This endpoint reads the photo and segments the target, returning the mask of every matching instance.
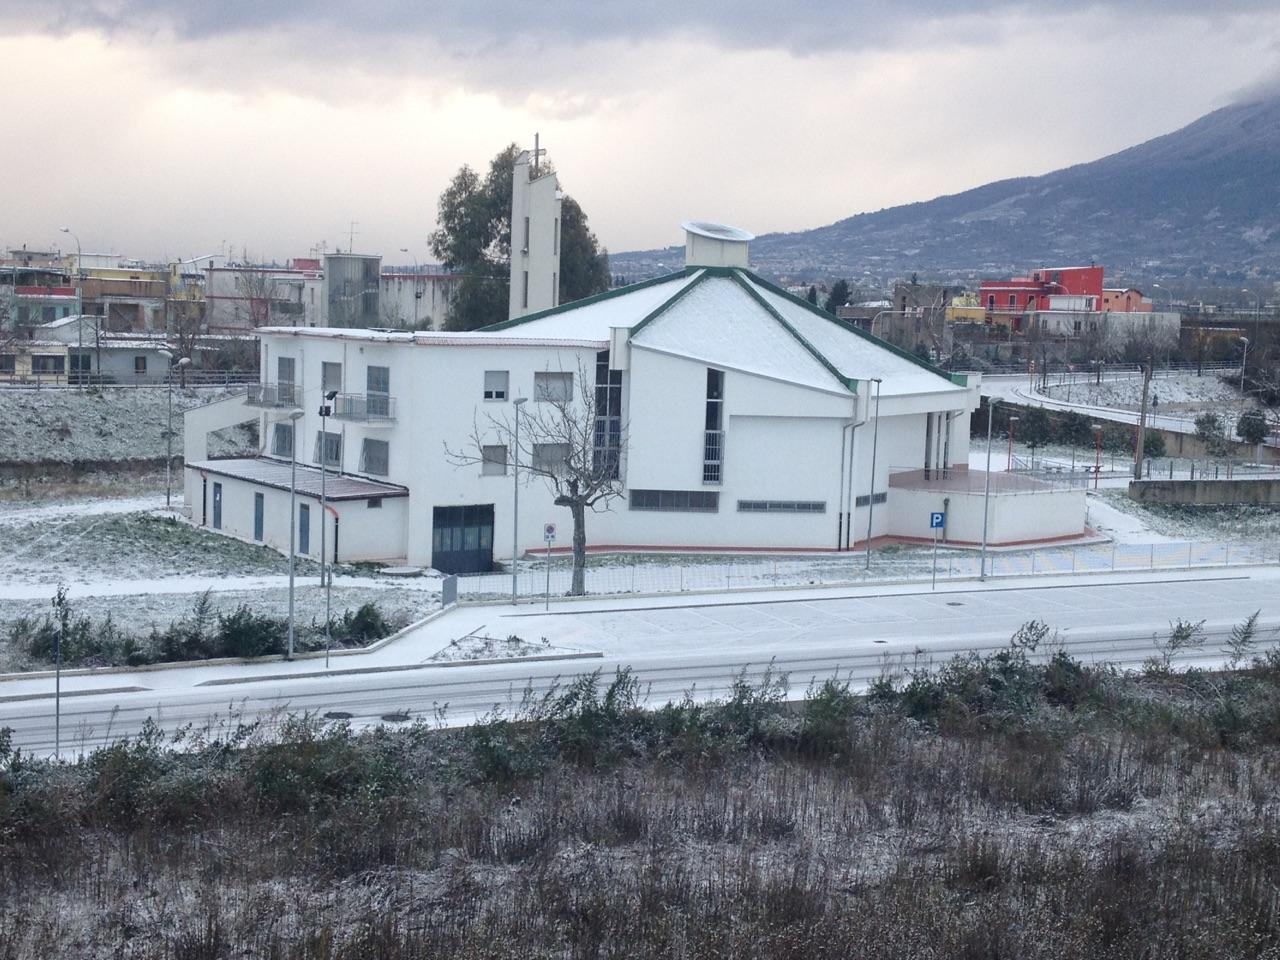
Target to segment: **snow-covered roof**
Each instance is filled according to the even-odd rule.
[[[204,472],[247,481],[286,491],[290,489],[291,461],[258,457],[209,460],[189,463],[188,467]],[[325,478],[325,499],[336,501],[375,498],[405,497],[409,495],[408,489],[399,485],[381,482],[330,471]],[[295,489],[299,495],[319,498],[321,492],[321,471],[313,467],[297,464]]]
[[[884,395],[909,395],[963,391],[963,381],[880,339],[741,268],[699,267],[482,329],[480,335],[499,331],[508,337],[541,336],[608,338],[610,327],[630,328],[632,343],[821,388],[856,390],[855,382],[880,378]]]

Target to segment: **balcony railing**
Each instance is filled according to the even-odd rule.
[[[247,400],[248,405],[266,407],[294,407],[297,402],[298,390],[296,384],[286,382],[277,384],[255,383],[249,385]]]
[[[724,431],[708,430],[704,432],[704,455],[703,484],[720,484],[723,480]]]
[[[390,421],[395,419],[395,405],[394,398],[386,394],[370,393],[366,394],[339,394],[335,399],[333,405],[333,414],[335,418],[363,421]]]

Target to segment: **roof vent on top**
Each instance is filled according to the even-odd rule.
[[[682,226],[686,233],[686,267],[748,267],[748,245],[755,235],[738,228],[717,223],[701,221],[685,221]]]

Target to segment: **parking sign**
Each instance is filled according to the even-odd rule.
[[[945,513],[940,511],[935,512],[931,512],[930,523],[931,529],[940,529],[944,527],[945,523]]]

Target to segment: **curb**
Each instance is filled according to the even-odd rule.
[[[537,655],[525,657],[495,658],[370,667],[351,668],[334,671],[317,671],[305,673],[281,674],[257,677],[242,677],[226,678],[204,681],[194,685],[200,687],[234,685],[261,682],[270,682],[301,679],[309,679],[378,673],[403,672],[426,669],[492,665],[499,664],[562,661],[584,659],[603,659],[603,651]]]
[[[61,677],[102,676],[124,673],[146,673],[166,670],[288,662],[283,655],[269,655],[255,658],[220,658],[201,660],[176,661],[132,666],[119,666],[63,669]],[[351,648],[329,651],[330,657],[357,656],[376,652],[411,632],[451,612],[455,606],[434,611],[423,618],[411,623],[400,630],[365,647]],[[56,670],[46,670],[0,674],[0,683],[25,680],[50,679],[58,675]],[[307,660],[323,658],[327,653],[323,650],[295,653],[294,660]]]

